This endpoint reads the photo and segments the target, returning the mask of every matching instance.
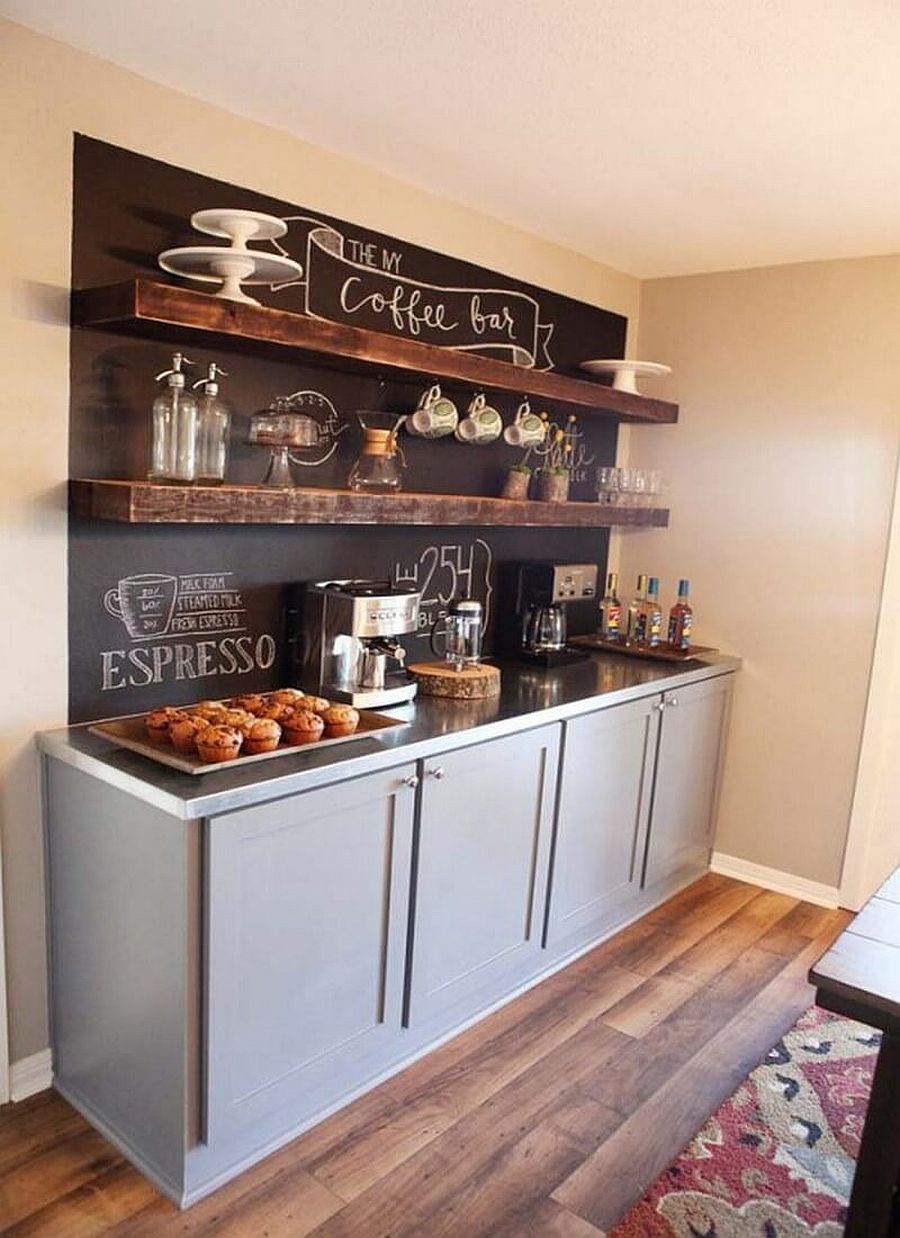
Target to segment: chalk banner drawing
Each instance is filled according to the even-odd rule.
[[[399,274],[402,252],[354,242],[329,224],[304,216],[285,216],[285,222],[295,225],[289,236],[293,253],[277,241],[271,242],[280,254],[302,262],[304,278],[272,286],[274,291],[299,284],[305,291],[305,313],[314,317],[416,339],[426,343],[498,357],[524,367],[546,370],[554,365],[547,349],[555,324],[540,322],[540,304],[530,295],[509,289],[456,287],[431,284]]]
[[[143,687],[167,682],[268,670],[275,662],[277,650],[275,638],[270,633],[254,634],[248,630],[247,611],[241,591],[232,583],[233,572],[177,574],[147,573],[124,577],[103,594],[103,605],[108,614],[120,621],[131,643],[127,648],[105,650],[100,653],[102,690]]]
[[[440,632],[451,602],[466,597],[480,600],[484,608],[484,628],[490,621],[492,588],[491,575],[493,557],[490,545],[481,537],[466,543],[452,543],[427,546],[413,563],[396,562],[392,570],[392,576],[396,584],[411,584],[418,588],[421,596],[418,631],[413,636],[428,640],[434,625]]]

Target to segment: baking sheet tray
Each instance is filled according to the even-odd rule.
[[[226,762],[204,763],[199,757],[179,753],[170,743],[156,742],[149,738],[144,723],[146,713],[106,721],[90,725],[87,730],[117,745],[138,753],[156,762],[187,773],[196,775],[237,768],[252,763],[309,750],[349,744],[361,739],[372,738],[388,730],[409,725],[409,721],[399,720],[373,711],[361,710],[358,728],[352,735],[333,738],[323,738],[308,744],[294,745],[283,743],[275,750],[259,754],[241,755]]]
[[[567,644],[578,647],[591,649],[673,664],[687,662],[705,655],[718,652],[715,648],[696,645],[689,646],[687,650],[673,650],[665,646],[654,648],[642,646],[627,646],[620,643],[607,640],[596,634],[569,637]]]

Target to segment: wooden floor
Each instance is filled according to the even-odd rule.
[[[851,917],[710,874],[660,908],[184,1213],[166,1201],[61,1099],[50,1091],[0,1111],[0,1233],[75,1238],[100,1234],[151,1236],[210,1234],[275,1238],[399,1237],[598,1238],[670,1161],[708,1116],[813,1000],[804,974]]]

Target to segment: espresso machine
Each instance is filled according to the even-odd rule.
[[[590,655],[585,651],[567,648],[566,642],[570,635],[596,631],[597,625],[598,568],[596,564],[568,564],[539,560],[504,563],[500,568],[499,639],[502,656],[549,668],[583,660]]]
[[[392,584],[386,580],[342,580],[312,583],[302,587],[298,674],[301,687],[324,697],[364,708],[392,705],[408,701],[415,695],[417,684],[405,670],[405,649],[397,638],[418,630],[420,595],[414,588]]]

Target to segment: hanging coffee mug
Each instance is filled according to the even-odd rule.
[[[459,420],[457,408],[451,400],[443,396],[439,385],[434,384],[422,394],[416,411],[406,419],[406,426],[410,433],[429,439],[444,437],[453,433],[457,428]]]
[[[483,394],[480,393],[473,398],[468,408],[466,418],[460,421],[455,430],[456,440],[474,445],[486,444],[495,441],[503,431],[502,417],[496,409],[487,405]]]
[[[525,399],[519,406],[514,423],[506,428],[503,434],[504,440],[508,445],[516,447],[527,447],[536,446],[544,441],[547,431],[547,422],[538,415],[532,412],[529,401]]]

